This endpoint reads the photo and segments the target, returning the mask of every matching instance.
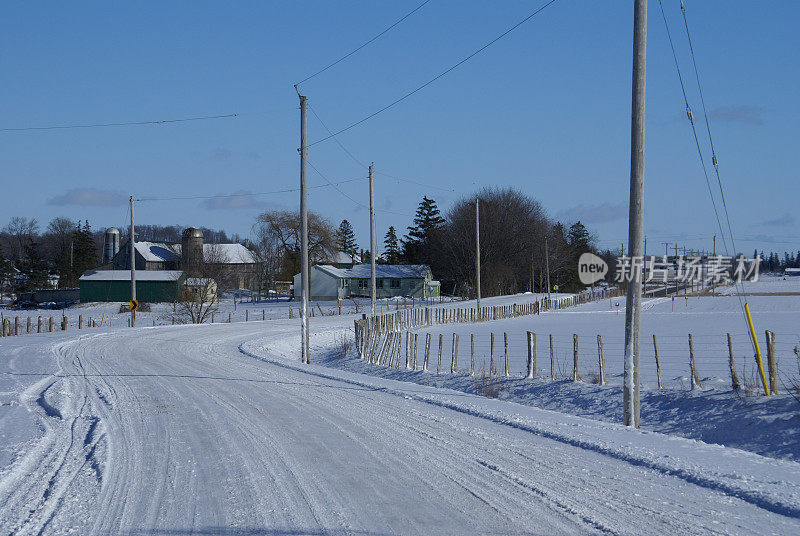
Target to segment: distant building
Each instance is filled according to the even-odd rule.
[[[784,272],[784,276],[800,276],[800,268],[786,268]]]
[[[180,270],[185,272],[188,277],[213,277],[224,288],[249,289],[257,288],[260,271],[260,263],[251,251],[241,244],[204,244],[202,230],[195,228],[188,228],[183,232],[181,244],[140,241],[134,243],[135,259],[135,267],[137,271],[167,270]],[[130,241],[128,240],[101,269],[130,270]],[[106,234],[106,239],[114,239],[110,229]]]
[[[88,270],[79,278],[80,298],[81,303],[92,302],[127,302],[131,297],[131,270]],[[186,278],[184,272],[179,270],[136,270],[136,281],[137,301],[154,303],[177,301],[181,295],[181,290]]]
[[[314,265],[309,272],[310,279],[311,299],[324,301],[342,298],[371,296],[371,266],[367,264],[359,264],[349,268],[338,268],[332,265]],[[418,298],[438,297],[440,292],[440,283],[434,280],[429,265],[384,265],[378,264],[376,268],[376,298],[398,297],[402,296]],[[299,297],[303,291],[300,274],[294,275],[294,296]]]

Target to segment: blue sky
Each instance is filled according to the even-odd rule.
[[[299,182],[299,110],[293,84],[361,44],[422,1],[387,2],[275,2],[5,3],[0,31],[0,128],[154,120],[237,113],[237,118],[157,125],[0,133],[0,169],[3,191],[0,226],[16,215],[36,217],[44,226],[54,215],[88,220],[96,227],[125,224],[127,197],[183,197],[295,189]],[[614,247],[626,240],[629,167],[632,2],[558,1],[534,19],[445,77],[395,107],[338,137],[360,162],[375,161],[378,242],[391,224],[404,232],[422,195],[428,194],[446,211],[453,201],[483,186],[514,186],[542,202],[555,219],[582,220],[597,234],[600,247]],[[738,249],[800,250],[797,123],[800,43],[796,33],[800,2],[699,2],[685,2]],[[334,131],[364,117],[444,70],[535,10],[540,1],[464,2],[434,0],[360,52],[301,86],[315,112]],[[716,224],[691,133],[657,1],[649,1],[645,226],[649,251],[661,251],[665,241],[709,249]],[[247,235],[258,212],[274,208],[297,209],[297,192],[250,197],[139,202],[135,211],[141,223],[203,225]],[[345,217],[353,223],[361,246],[368,245],[367,181],[359,180],[339,186],[355,203],[332,188],[312,188],[308,204],[336,224]],[[332,181],[366,177],[366,170],[330,140],[310,148],[310,161]],[[665,6],[696,119],[702,116],[677,0],[666,0]],[[320,123],[309,113],[309,135],[312,142],[327,135]],[[324,185],[325,180],[309,168],[309,184]]]

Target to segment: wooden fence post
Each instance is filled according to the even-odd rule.
[[[777,362],[775,348],[775,332],[766,329],[766,338],[768,358],[768,365],[770,389],[770,394],[778,394]]]
[[[490,376],[496,374],[494,346],[494,339],[495,341],[494,333],[491,333],[490,340]]]
[[[691,332],[688,336],[690,353],[690,372],[691,388],[694,389],[698,387],[701,387],[695,364],[695,358],[693,344],[693,338]]]
[[[578,349],[579,339],[578,334],[573,334],[574,349],[573,352],[573,381],[576,382],[581,381],[578,370],[579,359],[578,354]]]
[[[32,327],[31,317],[29,315],[27,318],[26,328],[26,332],[29,334],[31,333]]]
[[[459,335],[456,333],[453,334],[452,349],[451,373],[456,373],[458,369],[458,351]]]
[[[551,379],[556,380],[555,363],[554,346],[554,342],[552,333],[549,334],[550,352],[550,357]]]
[[[38,316],[37,327],[37,333],[42,333],[42,329],[43,319],[41,315]]]
[[[659,356],[658,352],[657,339],[655,334],[653,334],[653,342],[657,372],[657,378],[658,388],[661,389],[663,388],[662,376],[661,372]]]
[[[441,370],[442,353],[443,343],[443,334],[440,333],[438,339],[438,349],[437,370],[437,374],[439,374]]]
[[[417,369],[418,344],[418,334],[414,333],[416,334],[413,334],[413,349],[412,347],[413,353],[413,370]]]
[[[507,332],[504,332],[504,374],[507,378],[510,374],[509,351],[508,336]]]
[[[536,354],[536,334],[530,331],[527,331],[528,354],[527,367],[527,378],[531,379],[536,378],[537,359]]]
[[[429,369],[430,343],[431,344],[431,333],[426,333],[425,350],[424,359],[423,370],[428,371]]]
[[[470,334],[471,357],[471,360],[470,373],[473,377],[474,376],[475,370],[475,351],[474,334]]]
[[[49,332],[53,332],[54,324],[54,317],[50,316],[48,320],[48,330]]]
[[[78,329],[82,329],[83,323],[82,319],[82,315],[79,314],[78,319]]]
[[[599,377],[600,385],[605,385],[606,383],[605,365],[603,347],[602,337],[599,333],[597,337],[598,349],[599,371]]]
[[[731,377],[731,386],[734,391],[738,391],[739,387],[739,382],[737,372],[736,372],[734,356],[732,344],[732,338],[730,333],[727,333],[727,338],[729,354],[729,365]]]

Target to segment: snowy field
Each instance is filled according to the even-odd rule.
[[[549,380],[501,379],[499,400],[471,395],[473,380],[466,374],[396,371],[365,364],[343,350],[357,313],[313,318],[310,367],[299,363],[299,321],[273,306],[274,320],[127,329],[118,317],[109,328],[0,338],[0,532],[6,534],[259,534],[728,534],[800,533],[800,468],[798,452],[798,404],[790,396],[736,398],[722,380],[716,383],[702,370],[705,390],[692,393],[678,386],[660,392],[648,387],[643,398],[644,430],[624,429],[611,414],[622,406],[617,377],[610,386]],[[596,332],[584,315],[603,321],[610,334],[622,326],[614,302],[592,304],[533,317],[457,327],[469,330],[551,329],[570,337],[577,325]],[[681,329],[712,325],[727,331],[731,298],[712,298],[718,305],[692,300],[682,313],[654,299],[644,319],[647,329]],[[751,300],[759,329],[788,330],[777,325],[783,311],[797,314],[790,302],[771,306]],[[485,306],[525,302],[537,296],[521,295],[486,300]],[[703,430],[717,430],[707,443],[677,436],[702,438]],[[609,376],[617,374],[615,362],[607,351]],[[548,353],[540,345],[540,365]]]
[[[758,281],[752,282],[744,282],[744,292],[756,294],[800,294],[800,276],[789,276],[764,274],[759,277]],[[723,294],[733,295],[737,294],[735,288],[731,286],[720,290]]]

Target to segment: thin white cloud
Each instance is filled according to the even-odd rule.
[[[762,125],[764,122],[763,116],[766,111],[764,107],[751,105],[735,105],[733,106],[723,106],[712,109],[709,113],[710,119],[714,121],[733,123],[739,123],[753,125]]]
[[[264,205],[257,201],[250,191],[240,190],[230,194],[218,194],[212,198],[203,201],[202,205],[209,210],[234,210],[260,208]]]
[[[70,205],[77,206],[85,206],[108,207],[124,205],[127,200],[125,196],[119,193],[93,188],[75,188],[68,191],[62,195],[48,199],[48,205],[66,206]]]

